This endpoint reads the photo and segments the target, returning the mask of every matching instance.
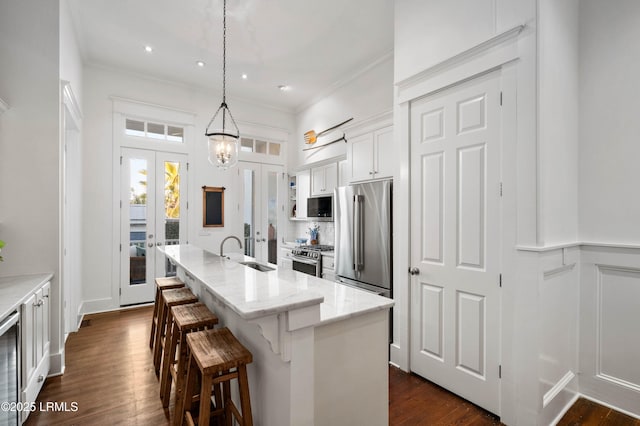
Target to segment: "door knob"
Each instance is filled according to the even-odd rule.
[[[151,247],[149,248],[153,247],[154,244],[152,243],[148,243],[148,247]]]
[[[157,241],[156,246],[161,246],[164,244],[162,242],[158,242]]]
[[[419,268],[415,267],[410,267],[408,271],[410,275],[418,275],[420,272]]]

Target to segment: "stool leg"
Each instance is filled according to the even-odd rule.
[[[168,342],[168,348],[166,343],[165,346],[164,354],[162,363],[160,385],[160,396],[163,403],[163,407],[165,408],[169,406],[172,378],[171,370],[175,361],[176,348],[178,340],[180,339],[180,331],[177,324],[173,323],[171,333],[165,338],[165,342]]]
[[[154,364],[156,375],[158,375],[159,371],[159,365],[162,349],[161,340],[164,333],[164,329],[166,321],[167,309],[165,309],[164,303],[161,299],[160,303],[158,319],[156,329],[156,335],[154,345]]]
[[[153,349],[153,346],[155,337],[156,329],[156,325],[158,314],[158,310],[159,294],[160,290],[158,289],[157,288],[155,297],[153,314],[152,319],[149,345],[150,349]]]
[[[165,307],[164,312],[165,321],[163,323],[159,328],[163,329],[163,333],[161,333],[160,341],[158,343],[158,351],[154,355],[154,366],[157,374],[159,377],[162,358],[164,353],[167,351],[169,342],[168,338],[171,331],[171,327],[173,322],[173,316],[170,307]]]
[[[182,397],[176,401],[174,420],[174,426],[180,426],[183,424],[186,413],[186,411],[190,411],[192,407],[193,392],[196,385],[197,374],[198,368],[191,356],[189,355],[187,370],[187,379],[183,390]]]
[[[224,416],[225,426],[232,426],[234,417],[233,412],[231,408],[232,404],[231,395],[230,382],[231,381],[227,380],[222,383],[223,390],[224,408]],[[225,375],[230,372],[227,370],[221,373],[221,375]]]
[[[178,362],[176,368],[175,396],[176,408],[177,409],[179,404],[181,404],[182,398],[184,394],[184,387],[186,382],[188,361],[189,359],[187,350],[187,346],[184,334],[180,334],[179,347],[180,349],[178,357]],[[169,397],[168,395],[167,401]]]
[[[243,426],[253,426],[250,400],[248,379],[247,375],[246,366],[243,364],[238,367],[238,378],[240,398],[243,421]]]
[[[212,376],[209,374],[203,374],[201,378],[200,402],[199,413],[199,419],[198,426],[208,426],[210,418],[211,393],[212,389]]]

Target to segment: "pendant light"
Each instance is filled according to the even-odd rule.
[[[236,165],[238,160],[239,148],[239,130],[231,113],[226,102],[226,0],[223,0],[223,71],[222,94],[222,103],[206,127],[205,134],[208,138],[208,159],[211,164],[223,169],[227,169]],[[210,128],[220,113],[221,115],[222,127],[211,131]],[[227,129],[227,114],[234,129]]]

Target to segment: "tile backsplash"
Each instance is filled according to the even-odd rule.
[[[294,242],[296,238],[305,238],[309,241],[309,235],[308,230],[312,223],[317,223],[319,229],[318,236],[319,244],[328,245],[335,245],[335,229],[334,222],[314,222],[311,220],[307,221],[290,221],[288,241]]]

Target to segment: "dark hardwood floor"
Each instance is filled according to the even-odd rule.
[[[159,385],[153,369],[152,355],[148,347],[148,339],[152,307],[145,307],[121,311],[87,316],[79,331],[69,336],[66,345],[66,370],[64,375],[47,379],[37,401],[37,407],[47,408],[47,402],[65,402],[69,411],[38,410],[29,415],[26,425],[167,425],[173,413],[173,402],[168,409],[163,409],[159,396]],[[498,418],[473,404],[418,376],[390,367],[389,372],[389,425],[500,425]],[[563,418],[559,424],[565,426],[588,425],[619,425],[640,426],[640,421],[581,398]],[[77,403],[77,410],[73,411],[73,402]]]

